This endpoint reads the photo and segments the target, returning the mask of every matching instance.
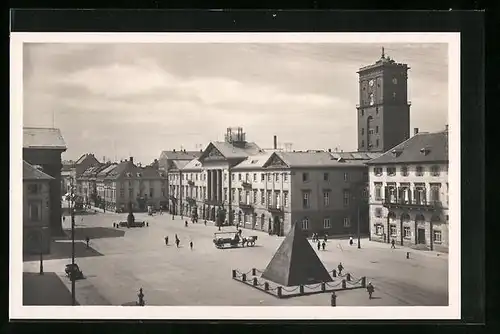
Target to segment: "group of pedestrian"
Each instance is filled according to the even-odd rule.
[[[321,243],[318,239],[317,243],[317,247],[318,251],[322,249],[320,248],[322,248],[324,252],[326,246],[326,242],[324,241]]]
[[[175,243],[177,248],[181,247],[180,246],[180,240],[177,234],[175,234]],[[170,237],[166,236],[164,237],[165,243],[165,245],[168,246],[169,238]],[[189,244],[192,251],[194,245],[192,240]]]

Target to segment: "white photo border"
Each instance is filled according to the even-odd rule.
[[[146,319],[157,320],[161,319],[238,320],[246,319],[259,320],[364,320],[387,319],[394,320],[427,319],[432,320],[461,319],[461,293],[460,170],[460,33],[193,33],[13,33],[11,34],[10,65],[10,204],[9,319]],[[426,306],[368,307],[265,307],[169,306],[124,307],[120,306],[22,306],[22,299],[22,239],[22,177],[23,80],[23,43],[213,43],[413,43],[444,43],[448,45],[448,106],[449,138],[449,221],[455,223],[449,226],[449,254],[448,287],[449,305],[441,307]]]

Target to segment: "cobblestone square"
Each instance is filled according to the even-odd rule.
[[[94,215],[78,216],[76,240],[81,240],[88,236],[92,251],[103,255],[77,257],[76,261],[87,278],[76,282],[77,302],[82,305],[126,305],[136,301],[139,288],[143,287],[146,305],[171,306],[191,305],[204,306],[287,306],[330,306],[330,294],[322,294],[284,299],[278,299],[231,279],[231,272],[234,268],[244,273],[254,268],[264,270],[284,238],[269,235],[258,231],[243,229],[243,236],[257,235],[258,239],[255,247],[217,249],[212,242],[213,234],[219,230],[209,221],[206,227],[201,219],[196,225],[189,222],[188,227],[184,227],[184,219],[167,214],[150,217],[145,214],[135,214],[137,220],[148,221],[149,227],[139,228],[121,228],[112,233],[113,223],[127,219],[126,214],[100,213]],[[434,252],[415,251],[404,248],[391,249],[389,245],[362,239],[362,249],[349,245],[347,240],[329,239],[325,251],[317,251],[327,270],[335,269],[340,261],[354,277],[364,276],[375,285],[375,299],[369,300],[365,288],[338,292],[337,306],[448,306],[448,255]],[[57,273],[70,292],[70,282],[64,275],[64,265],[71,262],[69,253],[44,261],[44,271]],[[24,272],[39,272],[39,261],[24,261]],[[179,249],[175,245],[174,240],[176,233],[181,241]],[[225,227],[222,231],[235,231],[235,227]],[[169,246],[165,245],[164,236],[169,236]],[[65,229],[69,229],[69,219],[65,219]],[[192,250],[188,247],[191,240],[194,246]],[[406,251],[410,251],[410,258],[406,259]],[[57,243],[69,241],[58,239]],[[64,250],[68,247],[52,248]]]

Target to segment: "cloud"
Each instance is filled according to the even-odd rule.
[[[263,146],[272,146],[272,136],[277,134],[280,142],[293,142],[295,148],[333,148],[337,146],[345,150],[356,149],[356,105],[358,101],[358,80],[356,72],[360,67],[371,63],[380,56],[380,46],[369,44],[99,44],[33,44],[25,46],[24,63],[24,121],[27,126],[51,126],[54,113],[56,126],[61,128],[68,145],[67,157],[76,157],[89,150],[99,156],[128,155],[133,153],[138,161],[148,162],[158,156],[161,150],[183,146],[188,148],[222,138],[227,126],[243,126],[249,139]],[[387,44],[385,52],[398,61],[408,63],[412,68],[409,74],[409,94],[412,100],[411,123],[423,131],[439,130],[446,123],[447,97],[447,49],[445,45],[399,44]]]

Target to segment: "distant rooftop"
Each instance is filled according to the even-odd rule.
[[[45,128],[27,127],[23,127],[23,148],[40,149],[55,149],[66,150],[66,145],[62,136],[60,129],[52,128]]]

